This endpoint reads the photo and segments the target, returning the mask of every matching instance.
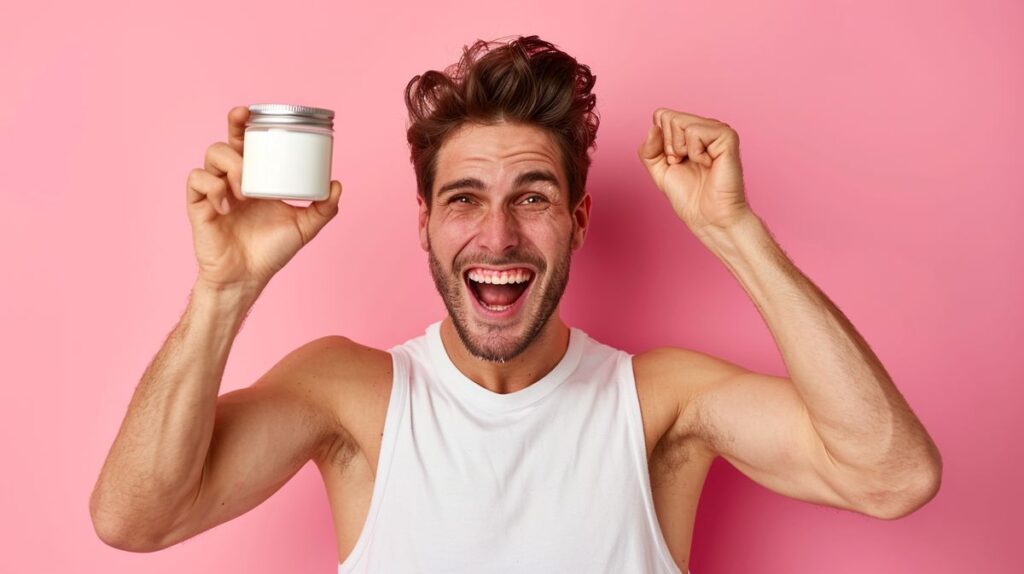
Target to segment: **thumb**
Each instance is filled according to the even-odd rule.
[[[652,174],[655,175],[667,168],[667,159],[664,154],[663,132],[658,126],[652,125],[649,129],[646,140],[641,144],[637,150],[639,158]]]
[[[298,207],[297,223],[302,231],[302,235],[307,238],[307,242],[313,238],[339,211],[338,205],[342,189],[341,182],[332,179],[329,197],[319,201],[314,201],[305,207]]]

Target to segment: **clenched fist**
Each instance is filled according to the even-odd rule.
[[[677,214],[698,237],[705,237],[709,231],[726,230],[752,212],[745,198],[738,134],[728,125],[720,121],[659,107],[653,114],[653,123],[648,132],[646,140],[638,149],[638,154],[658,188],[665,194]]]

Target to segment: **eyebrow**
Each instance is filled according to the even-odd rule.
[[[549,170],[530,170],[517,176],[513,184],[516,188],[533,183],[540,182],[549,182],[559,189],[559,183],[556,177]],[[445,184],[438,190],[437,197],[439,198],[447,192],[462,189],[484,190],[486,186],[483,181],[476,178],[468,177],[456,180]]]

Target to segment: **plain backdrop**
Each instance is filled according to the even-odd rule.
[[[635,353],[663,344],[698,349],[764,373],[786,375],[785,366],[762,317],[727,268],[690,235],[634,155],[658,106],[725,120],[739,132],[748,199],[797,266],[828,294],[868,341],[941,449],[945,466],[941,491],[931,503],[905,519],[889,522],[782,497],[756,485],[720,458],[711,469],[699,507],[690,566],[695,574],[1019,572],[1024,464],[1021,460],[1024,334],[1021,153],[1024,4],[1013,1],[923,1],[516,2],[320,2],[257,3],[182,0],[177,2],[11,3],[0,8],[2,325],[0,572],[335,572],[338,557],[326,496],[315,465],[309,464],[272,498],[246,515],[163,552],[136,555],[106,547],[95,535],[88,515],[88,496],[139,378],[184,309],[196,269],[184,201],[186,177],[210,144],[225,139],[230,106],[283,101],[337,110],[333,176],[345,184],[338,217],[270,283],[243,326],[230,356],[221,391],[247,386],[290,350],[314,338],[337,333],[382,349],[416,336],[445,313],[417,239],[414,176],[408,160],[402,92],[411,76],[455,62],[473,40],[538,33],[590,66],[595,74],[601,125],[588,186],[593,198],[591,233],[573,261],[562,317],[599,340]]]

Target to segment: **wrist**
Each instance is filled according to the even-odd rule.
[[[255,281],[241,281],[230,283],[222,283],[210,280],[205,278],[200,275],[197,275],[192,288],[193,292],[200,292],[204,295],[209,295],[224,298],[236,297],[243,298],[255,298],[261,293],[266,284]]]
[[[759,245],[766,240],[770,240],[770,234],[762,221],[753,211],[747,210],[731,224],[724,227],[710,226],[695,235],[701,242],[720,259],[732,261],[740,257],[754,245]]]
[[[250,283],[220,284],[208,281],[201,277],[197,277],[190,292],[189,306],[195,308],[212,313],[220,319],[228,322],[240,324],[259,296],[264,286]]]

